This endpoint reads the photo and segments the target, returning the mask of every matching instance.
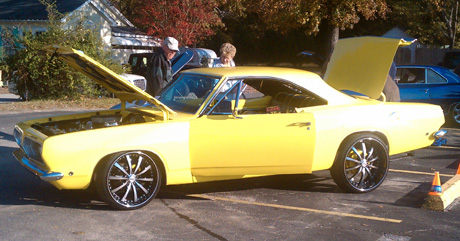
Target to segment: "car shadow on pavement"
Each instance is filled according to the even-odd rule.
[[[199,199],[199,198],[187,195],[196,194],[204,194],[222,192],[227,192],[251,190],[262,189],[268,189],[292,191],[296,191],[309,193],[311,192],[334,193],[340,193],[344,192],[333,182],[327,171],[319,173],[319,175],[315,174],[276,175],[272,176],[260,177],[223,181],[217,181],[201,183],[166,186],[160,191],[157,197],[167,199]]]
[[[0,146],[0,205],[32,205],[69,208],[82,209],[90,209],[107,210],[111,209],[108,205],[100,201],[96,193],[91,190],[59,190],[50,184],[41,180],[33,174],[29,172],[16,161],[11,153],[17,148]],[[4,134],[1,138],[5,136]]]
[[[92,188],[86,190],[59,190],[50,184],[41,180],[36,176],[25,169],[14,159],[12,152],[17,148],[0,146],[0,192],[0,205],[33,205],[79,209],[102,210],[114,210],[101,200]],[[218,192],[225,192],[258,189],[275,189],[291,191],[320,192],[326,193],[343,192],[332,180],[327,170],[318,174],[286,175],[281,175],[226,181],[219,181],[203,183],[168,186],[163,187],[156,198],[171,199],[198,199],[195,197],[186,196],[192,194],[202,194]],[[8,134],[1,133],[0,138],[4,138],[10,140],[15,138]]]
[[[422,207],[423,204],[425,199],[428,195],[428,193],[431,187],[431,183],[418,183],[418,185],[409,192],[405,193],[405,195],[398,199],[393,202],[377,201],[369,200],[365,200],[345,199],[348,201],[352,201],[356,203],[360,202],[366,204],[387,205],[401,207],[416,208],[418,209]]]
[[[0,132],[0,140],[11,141],[15,142],[15,139],[13,135],[3,132]],[[1,145],[0,147],[1,149]]]
[[[414,208],[421,208],[423,204],[426,197],[427,197],[431,187],[431,182],[422,182],[424,183],[419,183],[417,186],[400,198],[393,203],[392,205],[397,206],[409,207]]]

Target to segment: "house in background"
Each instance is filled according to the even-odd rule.
[[[57,11],[66,15],[60,20],[64,22],[64,26],[71,26],[77,22],[81,22],[86,26],[98,31],[103,41],[107,48],[112,47],[113,57],[120,61],[120,64],[128,62],[129,55],[133,53],[148,52],[160,45],[159,39],[147,35],[138,29],[128,20],[111,4],[105,0],[56,0]],[[0,54],[9,54],[14,53],[14,44],[10,38],[2,38],[2,36],[13,35],[18,37],[22,36],[25,31],[30,31],[34,34],[38,34],[47,31],[48,17],[46,7],[37,0],[0,0],[0,48],[4,49]]]
[[[397,52],[395,56],[395,60],[396,64],[413,64],[416,62],[416,58],[417,42],[415,42],[415,43],[408,46],[400,47]],[[409,35],[405,32],[405,31],[398,27],[394,27],[383,35],[382,36],[382,37],[393,38],[409,40],[409,41],[414,39],[415,38]]]
[[[422,65],[443,65],[444,59],[446,53],[455,52],[460,52],[458,49],[450,49],[448,45],[446,46],[435,46],[425,45],[417,41],[409,46],[399,47],[395,57],[396,64],[401,65],[411,64]],[[415,38],[409,35],[402,29],[398,27],[394,27],[383,35],[381,36],[391,38],[396,38],[410,40]]]

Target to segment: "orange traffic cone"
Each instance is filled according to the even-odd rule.
[[[460,174],[460,164],[459,162],[459,166],[456,174]]]
[[[440,181],[439,172],[435,172],[435,175],[432,183],[431,192],[430,190],[429,195],[433,195],[440,196],[442,193],[441,183]]]

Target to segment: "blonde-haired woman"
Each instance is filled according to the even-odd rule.
[[[236,47],[229,43],[225,43],[221,45],[220,52],[220,57],[214,60],[213,65],[213,67],[235,67],[235,63],[233,60],[236,54]]]

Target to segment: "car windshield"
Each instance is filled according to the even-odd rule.
[[[219,81],[219,78],[210,76],[187,74],[182,74],[176,78],[172,84],[167,87],[161,94],[159,101],[166,105],[175,111],[185,112],[190,113],[196,113],[205,100],[212,91]]]

